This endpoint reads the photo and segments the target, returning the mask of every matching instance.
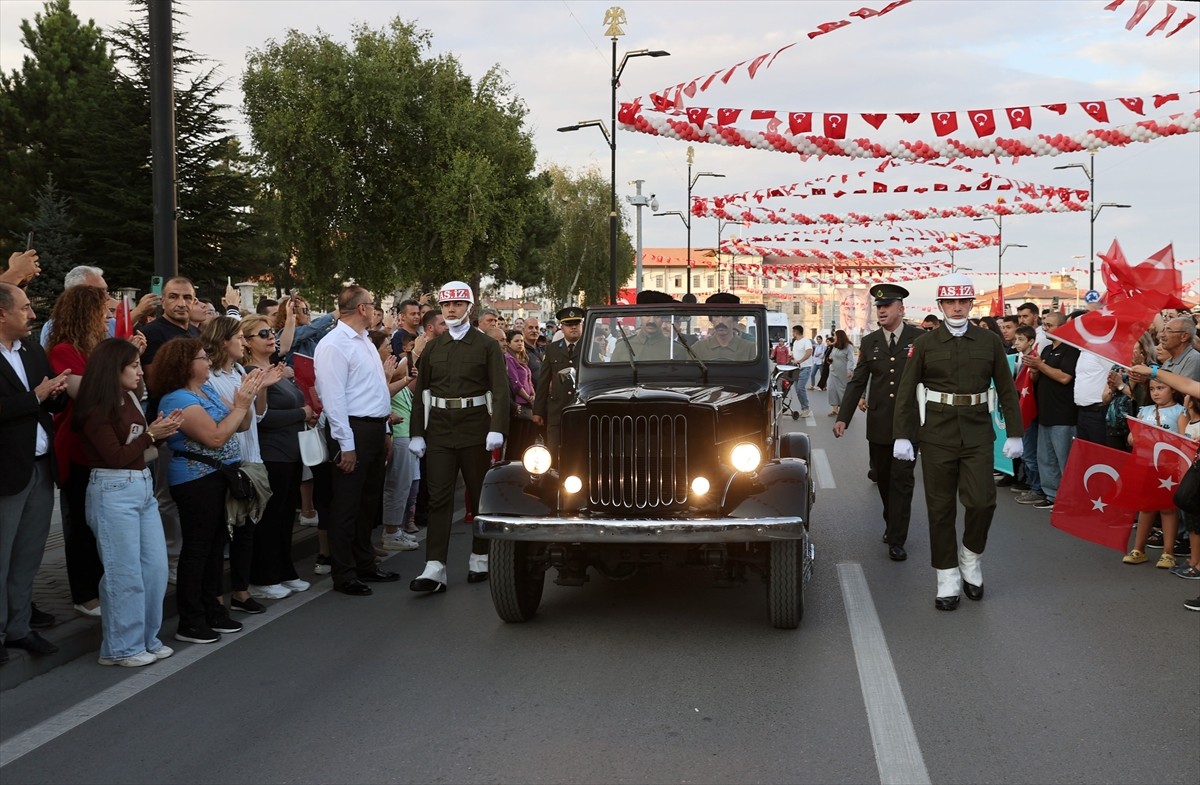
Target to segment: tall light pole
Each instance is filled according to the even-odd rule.
[[[617,292],[617,263],[618,207],[616,184],[617,146],[617,100],[616,95],[620,77],[628,61],[635,57],[658,57],[670,55],[667,51],[642,49],[626,52],[618,64],[617,53],[618,37],[624,35],[623,27],[627,22],[625,12],[619,7],[614,6],[606,10],[604,19],[605,35],[612,38],[612,66],[610,86],[611,108],[611,134],[600,120],[582,121],[574,125],[557,128],[561,132],[574,131],[584,127],[595,126],[600,128],[610,149],[611,157],[609,230],[610,250],[610,304],[615,304]]]
[[[722,287],[721,266],[721,253],[722,237],[723,229],[731,222],[718,217],[717,220],[717,244],[716,248],[717,254],[717,292],[724,291]],[[733,258],[731,258],[730,289],[732,288],[733,266]]]
[[[1002,274],[1002,261],[1004,253],[1008,248],[1015,247],[1025,248],[1029,246],[1022,244],[1003,244],[1003,232],[1002,221],[1003,215],[972,219],[976,221],[991,221],[997,226],[998,230],[997,244],[998,250],[998,265],[997,269],[998,295],[1000,308],[1002,315],[1006,313],[1005,308]]]
[[[682,211],[676,210],[671,211],[659,212],[653,212],[654,217],[673,215],[678,216],[687,228],[688,226],[689,235],[690,237],[690,217],[685,215]],[[688,293],[690,293],[690,273],[691,275],[690,265],[685,266],[685,273],[688,278]]]
[[[643,253],[642,230],[642,208],[648,206],[653,212],[658,210],[659,204],[655,195],[643,196],[642,191],[643,180],[640,179],[632,182],[636,185],[636,195],[626,197],[627,202],[636,207],[636,250],[635,273],[635,290],[639,292],[643,290]]]
[[[1132,205],[1107,202],[1096,206],[1094,198],[1095,151],[1090,151],[1090,164],[1075,163],[1054,167],[1055,171],[1076,168],[1080,169],[1086,174],[1089,184],[1089,290],[1095,290],[1094,278],[1095,272],[1095,249],[1094,242],[1095,222],[1099,214],[1104,207],[1124,208],[1130,208]]]
[[[679,211],[670,211],[663,213],[654,213],[654,215],[667,215],[674,214],[679,215],[684,222],[686,230],[686,263],[687,269],[686,292],[685,297],[691,300],[692,258],[691,231],[692,215],[691,210],[692,192],[696,182],[703,177],[725,178],[724,174],[709,172],[700,172],[693,175],[692,171],[694,160],[694,148],[689,145],[687,149],[687,180],[688,184],[687,191],[686,215]]]

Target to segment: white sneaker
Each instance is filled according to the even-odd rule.
[[[174,650],[164,644],[158,649],[149,653],[157,659],[166,659],[174,654]]]
[[[158,658],[155,655],[148,652],[143,652],[127,657],[114,659],[101,656],[97,661],[100,665],[110,666],[133,667],[142,667],[156,662]]]
[[[799,416],[803,418],[807,418],[812,414],[810,409],[804,409],[799,412]]]
[[[280,585],[294,593],[297,593],[305,591],[309,589],[311,585],[310,583],[302,579],[297,578],[292,580],[282,582]]]
[[[272,585],[262,586],[250,585],[248,588],[249,594],[256,599],[281,599],[289,596],[293,592],[279,583]]]
[[[381,542],[381,546],[384,550],[391,551],[409,551],[419,549],[419,543],[413,538],[403,532],[399,531],[390,534],[386,533],[382,536]]]
[[[313,516],[307,516],[302,513],[299,516],[299,525],[303,526],[312,527],[317,526],[319,522],[318,515],[314,510]]]

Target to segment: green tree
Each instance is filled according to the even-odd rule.
[[[80,263],[79,254],[82,244],[81,238],[73,230],[73,220],[67,200],[56,188],[53,178],[49,177],[35,197],[35,210],[29,225],[34,235],[34,245],[38,253],[41,274],[28,285],[28,293],[33,298],[41,297],[52,298],[62,289],[63,279],[68,271]]]
[[[551,182],[547,198],[547,206],[561,227],[561,232],[551,244],[534,254],[534,263],[542,272],[545,292],[558,308],[574,302],[581,292],[584,305],[608,302],[611,264],[608,217],[611,203],[610,182],[597,168],[590,168],[577,175],[568,169],[552,166],[545,171]],[[617,279],[619,285],[629,277],[633,268],[634,251],[625,227],[625,217],[622,211],[619,215],[617,257]]]
[[[534,174],[535,150],[524,124],[526,109],[495,67],[474,85],[453,56],[428,57],[431,35],[397,19],[381,30],[355,26],[349,47],[327,37],[290,31],[282,42],[271,41],[250,55],[242,87],[254,146],[262,154],[268,179],[279,194],[282,231],[295,251],[298,275],[312,288],[335,287],[346,277],[379,291],[412,285],[429,286],[455,277],[475,282],[495,262],[502,280],[535,281],[539,276],[530,261],[534,250],[551,239],[556,228],[543,203],[546,181]]]

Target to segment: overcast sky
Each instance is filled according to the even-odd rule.
[[[1078,102],[1108,99],[1113,125],[1138,119],[1114,99],[1180,91],[1184,100],[1145,113],[1150,119],[1197,109],[1200,80],[1200,20],[1169,39],[1144,34],[1166,11],[1160,2],[1132,32],[1124,29],[1132,7],[1106,12],[1107,0],[964,2],[917,0],[880,18],[861,20],[810,41],[805,34],[821,23],[839,20],[863,6],[880,10],[887,0],[801,2],[624,2],[628,23],[618,51],[645,47],[670,51],[671,57],[634,59],[627,67],[618,96],[624,101],[701,76],[797,41],[751,81],[743,72],[691,101],[699,106],[851,113],[850,136],[882,141],[936,139],[926,115],[910,126],[891,116],[878,132],[855,114],[965,110],[1066,102],[1073,105],[1064,118],[1035,108],[1033,131],[1010,131],[1000,111],[998,135],[1018,137],[1036,133],[1072,133],[1101,126],[1079,111]],[[528,108],[540,165],[596,166],[607,175],[610,153],[599,132],[556,133],[556,127],[609,114],[610,40],[603,37],[606,2],[424,2],[268,0],[193,0],[182,26],[189,47],[210,58],[228,80],[226,96],[238,131],[242,133],[240,82],[247,52],[293,29],[347,40],[353,24],[381,27],[393,16],[415,21],[432,32],[435,52],[453,52],[474,77],[499,63]],[[1098,253],[1117,237],[1135,262],[1173,241],[1177,259],[1200,258],[1200,133],[1099,151],[1096,159],[1096,201],[1132,204],[1131,210],[1104,209],[1095,223]],[[725,179],[700,178],[693,193],[704,195],[750,190],[872,168],[879,163],[845,158],[803,161],[796,155],[696,144],[695,171],[719,172]],[[1087,263],[1089,222],[1086,213],[1014,217],[1005,221],[1004,242],[1029,246],[1009,249],[1003,258],[1005,275]],[[635,191],[627,182],[643,178],[645,192],[657,194],[662,210],[686,210],[686,146],[684,142],[625,132],[619,134],[617,186],[621,199]],[[800,212],[867,212],[993,202],[996,193],[910,193],[775,202]],[[1087,188],[1080,170],[1054,171],[1052,166],[1087,161],[1086,153],[1029,159],[963,162],[975,168],[1026,181]],[[20,21],[41,9],[40,2],[0,0],[0,65],[7,73],[21,64]],[[675,217],[653,218],[643,212],[644,245],[683,247],[685,226]],[[127,2],[74,0],[77,14],[106,27],[132,16]],[[963,181],[951,173],[903,166],[877,178],[891,184]],[[957,253],[957,264],[995,273],[996,248]],[[910,222],[906,227],[945,231],[979,231],[992,225],[958,220]],[[712,246],[717,235],[714,219],[694,219],[693,247]],[[886,237],[894,232],[880,227],[855,233],[856,238]],[[1196,3],[1182,2],[1177,16],[1200,11]],[[1185,269],[1185,279],[1200,277],[1200,263]],[[779,229],[738,228],[748,236]],[[979,279],[980,288],[995,286],[992,277]],[[957,136],[971,140],[975,132],[964,128]]]

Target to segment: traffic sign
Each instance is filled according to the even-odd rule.
[[[1089,304],[1094,304],[1100,301],[1100,293],[1096,290],[1089,290],[1084,297],[1085,302]]]

